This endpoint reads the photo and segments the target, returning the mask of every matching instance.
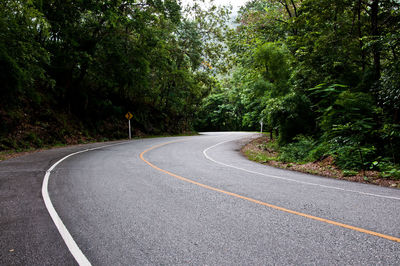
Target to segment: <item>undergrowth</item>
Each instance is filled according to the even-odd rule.
[[[341,170],[343,176],[356,176],[360,171],[363,175],[367,171],[378,171],[381,178],[396,180],[400,180],[400,166],[394,163],[388,158],[374,157],[373,148],[369,147],[360,147],[353,145],[343,145],[339,147],[331,142],[315,140],[312,137],[300,135],[295,138],[291,143],[280,146],[277,140],[269,140],[257,145],[258,151],[252,150],[246,150],[245,155],[251,160],[263,163],[274,161],[290,164],[303,164],[321,161],[331,157],[335,167]]]

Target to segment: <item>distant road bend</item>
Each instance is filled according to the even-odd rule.
[[[200,136],[146,139],[112,144],[63,157],[58,161],[53,161],[43,185],[43,193],[49,212],[60,219],[56,222],[71,253],[80,264],[106,265],[178,264],[225,265],[250,264],[400,264],[400,190],[324,178],[265,166],[249,161],[240,154],[240,147],[257,134],[240,132],[223,132],[219,133],[204,133]]]

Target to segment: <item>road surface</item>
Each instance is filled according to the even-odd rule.
[[[74,152],[104,145],[109,146],[76,154],[64,159],[49,172],[47,190],[51,203],[81,253],[92,265],[132,265],[175,264],[208,265],[279,264],[400,264],[400,190],[342,181],[273,168],[249,161],[240,154],[240,147],[256,134],[226,132],[222,133],[206,133],[199,136],[146,139],[52,150],[17,158],[0,163],[1,250],[0,264],[77,264],[60,235],[44,205],[41,192],[44,173],[57,161]]]

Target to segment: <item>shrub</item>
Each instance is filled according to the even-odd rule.
[[[313,149],[315,145],[315,141],[310,137],[300,135],[294,138],[295,142],[290,143],[282,147],[281,148],[281,153],[279,157],[279,159],[285,162],[289,162],[302,163],[307,161],[306,159],[308,158],[310,153]]]
[[[393,166],[390,169],[390,170],[383,171],[382,173],[382,177],[396,179],[400,179],[400,168]]]
[[[371,166],[370,169],[375,168],[381,171],[381,176],[385,178],[400,179],[400,167],[391,163],[390,162],[388,158],[385,158],[380,161],[374,161]]]
[[[331,153],[335,159],[335,164],[341,168],[341,169],[354,170],[366,169],[371,165],[374,160],[376,156],[376,148],[372,145],[367,145],[369,144],[362,145],[356,140],[352,137],[337,136],[330,141],[331,147]]]
[[[330,150],[331,148],[328,142],[321,142],[311,150],[306,160],[307,161],[314,161],[318,160],[327,155],[330,155]]]

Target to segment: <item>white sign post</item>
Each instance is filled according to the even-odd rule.
[[[128,120],[129,134],[129,139],[131,139],[131,125],[130,120]]]
[[[263,120],[262,118],[259,122],[261,127],[260,133],[264,132],[263,131]]]

